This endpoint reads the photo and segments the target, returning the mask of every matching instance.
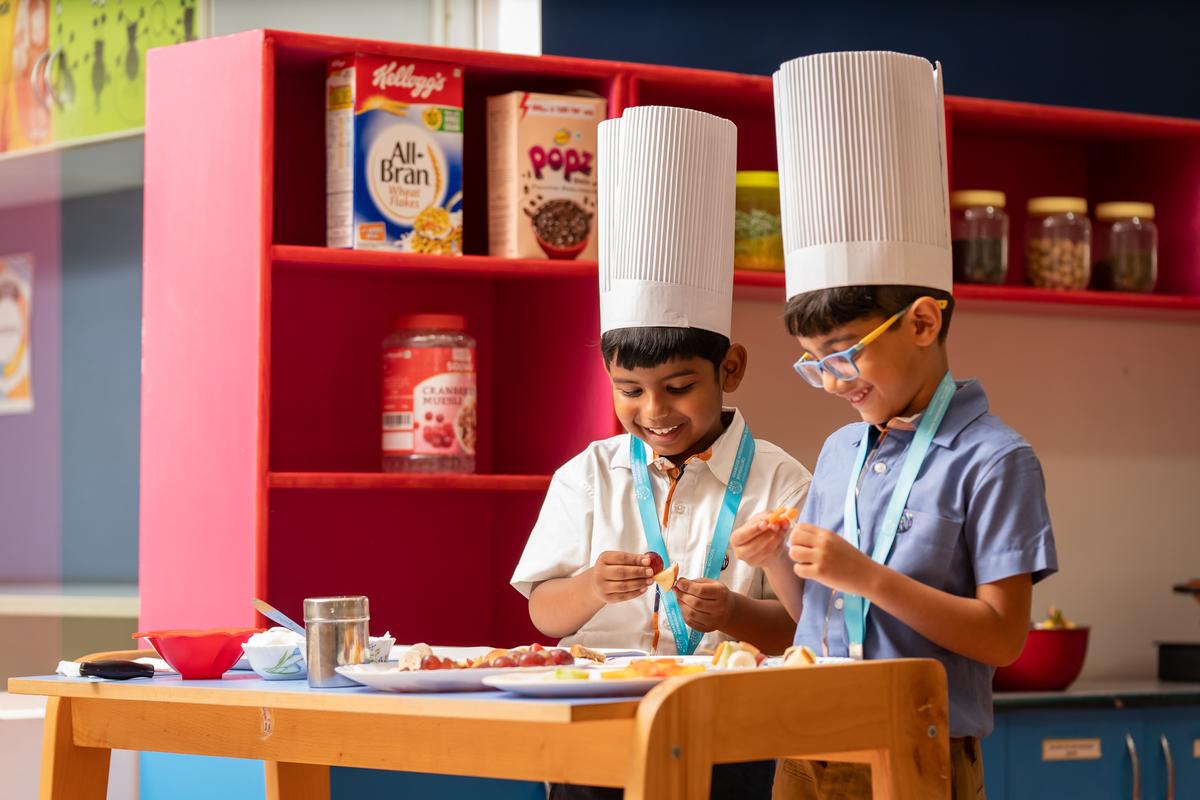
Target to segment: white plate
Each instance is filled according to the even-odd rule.
[[[557,698],[608,697],[626,697],[643,695],[666,678],[659,677],[628,679],[601,679],[604,670],[596,669],[590,671],[593,676],[588,679],[555,680],[552,673],[495,675],[484,679],[484,685],[523,696]]]
[[[403,692],[457,692],[486,690],[485,679],[494,676],[498,677],[510,673],[524,674],[550,671],[555,667],[471,668],[459,669],[400,671],[393,662],[342,666],[336,667],[338,673],[364,685],[380,691]]]
[[[855,659],[844,657],[832,657],[816,656],[816,665],[830,665],[837,664],[854,663]],[[772,656],[765,660],[763,666],[770,667],[783,666],[783,658],[779,656]]]

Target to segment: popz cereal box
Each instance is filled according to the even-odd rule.
[[[489,196],[489,254],[512,258],[597,259],[595,232],[597,177],[595,161],[598,123],[605,118],[606,100],[596,97],[515,92],[488,98]]]
[[[335,57],[328,62],[326,89],[327,187],[327,246],[423,253],[460,255],[462,251],[463,67],[455,64],[354,54]]]

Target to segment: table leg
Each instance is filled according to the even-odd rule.
[[[50,697],[47,703],[43,739],[41,774],[40,800],[104,800],[107,795],[108,774],[111,750],[100,748],[82,747],[75,744],[72,718],[71,699],[64,697]]]
[[[266,800],[330,800],[330,770],[329,766],[273,761],[266,761]]]

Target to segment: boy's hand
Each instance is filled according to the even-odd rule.
[[[708,579],[690,579],[680,578],[674,588],[684,620],[689,627],[704,633],[721,630],[727,625],[733,608],[733,593],[721,582]]]
[[[606,551],[600,555],[590,572],[592,589],[596,596],[605,603],[618,603],[630,600],[640,596],[653,584],[653,571],[650,567],[650,557],[646,554],[639,554],[617,551]]]
[[[750,566],[761,567],[780,555],[782,551],[781,546],[792,523],[786,520],[771,521],[774,511],[764,511],[752,516],[745,525],[733,532],[730,539],[736,557]]]
[[[795,562],[793,570],[801,578],[811,578],[834,590],[865,596],[864,589],[876,564],[873,560],[835,533],[809,524],[797,523],[790,535],[789,557]]]

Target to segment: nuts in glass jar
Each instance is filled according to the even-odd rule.
[[[1026,270],[1030,283],[1036,287],[1055,289],[1082,289],[1087,286],[1090,275],[1089,243],[1085,241],[1073,241],[1069,239],[1043,237],[1030,239],[1027,247]]]

